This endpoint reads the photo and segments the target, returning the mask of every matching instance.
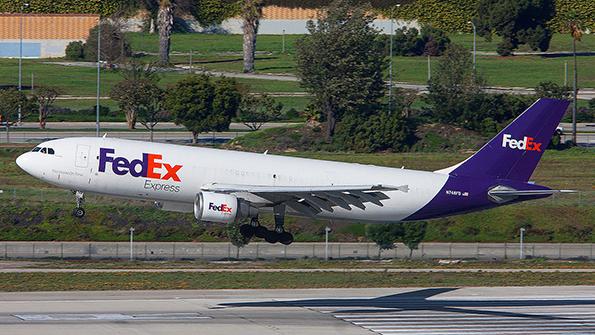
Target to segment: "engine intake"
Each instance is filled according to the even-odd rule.
[[[222,223],[231,223],[237,220],[248,218],[256,218],[258,215],[258,209],[254,207],[248,202],[233,195],[221,193],[209,192],[199,192],[196,197],[194,204],[194,214],[196,219],[200,221],[204,221]]]

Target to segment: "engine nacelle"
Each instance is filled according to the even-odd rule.
[[[221,193],[209,192],[201,192],[197,194],[194,204],[194,214],[196,219],[200,221],[204,221],[222,223],[231,223],[237,220],[248,218],[256,218],[258,215],[258,209],[250,205],[250,203],[233,195]]]

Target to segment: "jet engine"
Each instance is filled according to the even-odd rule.
[[[201,192],[197,194],[194,204],[194,214],[196,219],[200,221],[204,221],[222,223],[231,223],[237,220],[248,218],[256,218],[258,215],[258,209],[254,207],[248,202],[235,196],[230,194],[210,192]]]

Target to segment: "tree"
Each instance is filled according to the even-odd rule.
[[[35,98],[37,99],[39,115],[39,125],[40,129],[45,129],[47,120],[51,110],[50,106],[51,107],[57,97],[60,93],[60,89],[44,86],[38,86],[35,90]]]
[[[184,125],[188,130],[192,132],[193,140],[195,144],[199,133],[209,131],[221,131],[229,129],[230,119],[237,114],[241,96],[236,83],[233,79],[222,78],[214,82],[208,75],[193,75],[179,81],[172,87],[168,90],[165,100],[165,106],[168,111],[171,112],[175,123]]]
[[[238,117],[239,121],[254,131],[260,129],[265,123],[277,120],[280,118],[283,105],[277,102],[272,98],[265,94],[258,96],[245,94],[242,99],[239,109]]]
[[[345,113],[370,114],[375,110],[372,106],[379,104],[385,93],[385,84],[383,78],[383,71],[386,67],[384,45],[378,31],[371,25],[374,18],[365,6],[357,5],[351,0],[335,0],[321,13],[317,22],[311,21],[307,23],[308,33],[297,42],[297,73],[303,86],[314,95],[313,105],[322,112],[327,125],[326,140],[330,142],[335,131],[336,124]]]
[[[486,37],[489,41],[493,32],[502,37],[502,41],[499,45],[497,50],[500,55],[507,56],[521,44],[528,44],[532,50],[548,51],[553,32],[546,25],[555,15],[555,0],[480,0],[478,6],[478,16],[474,21],[478,29],[478,35]]]
[[[125,35],[122,31],[119,25],[111,22],[103,21],[100,23],[101,31],[101,60],[106,62],[110,66],[116,63],[121,62],[132,53],[130,45]],[[89,35],[84,46],[84,58],[90,61],[97,61],[97,48],[98,26],[96,26],[90,30]]]
[[[573,71],[573,101],[572,124],[572,142],[575,147],[577,143],[576,116],[577,109],[578,79],[578,68],[576,48],[576,42],[581,41],[582,37],[582,29],[580,20],[575,12],[571,14],[568,20],[568,27],[571,35],[573,39],[573,64],[574,62]]]
[[[567,86],[562,86],[555,83],[551,81],[544,81],[539,83],[539,85],[535,89],[536,95],[539,99],[544,97],[546,98],[563,99],[567,100],[572,98],[572,89]]]
[[[254,72],[254,64],[256,48],[256,41],[261,18],[262,16],[262,10],[264,6],[264,0],[240,0],[241,6],[241,10],[240,14],[243,21],[242,30],[243,28],[243,43],[244,65],[243,72],[250,73]]]
[[[458,44],[450,44],[447,48],[429,82],[429,92],[426,99],[431,109],[434,116],[438,121],[448,123],[457,123],[463,121],[461,117],[465,107],[473,97],[481,93],[484,82],[482,78],[473,69],[473,65],[472,56],[468,49]]]
[[[250,240],[242,235],[240,231],[240,226],[243,222],[240,220],[236,220],[232,222],[227,224],[227,233],[230,241],[232,245],[236,246],[236,259],[239,259],[239,255],[240,249],[248,244]]]
[[[146,98],[139,102],[137,113],[137,119],[150,133],[150,141],[153,142],[154,138],[154,127],[160,122],[167,120],[170,114],[164,109],[163,105],[164,91],[154,83],[150,82],[143,86],[143,90]]]
[[[18,120],[19,105],[21,108],[21,116],[24,117],[37,108],[33,99],[28,99],[24,93],[15,89],[8,89],[6,90],[0,90],[0,120],[5,126],[7,137],[7,142],[10,142],[10,127],[14,125]]]
[[[414,221],[410,222],[403,222],[403,230],[402,241],[410,250],[409,258],[413,257],[412,256],[413,250],[416,250],[425,237],[426,231],[427,223],[422,221]]]
[[[125,113],[127,124],[129,129],[135,129],[138,111],[140,105],[147,106],[151,94],[159,93],[155,85],[159,81],[159,77],[153,64],[146,64],[136,61],[131,61],[125,65],[120,69],[120,73],[123,79],[112,88],[110,95],[111,98],[118,102],[121,111]]]
[[[372,224],[366,226],[366,237],[376,243],[379,248],[378,253],[378,258],[381,259],[381,250],[389,250],[394,248],[394,242],[401,237],[403,233],[403,229],[401,223],[395,223],[391,224]]]
[[[174,19],[174,14],[175,4],[176,4],[174,0],[159,0],[159,8],[157,16],[157,23],[159,34],[159,58],[162,65],[169,65],[169,57],[171,41],[170,40],[173,27]]]

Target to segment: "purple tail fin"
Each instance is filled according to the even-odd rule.
[[[568,107],[569,101],[541,98],[520,115],[497,135],[472,156],[463,162],[453,167],[437,172],[448,172],[453,175],[499,179],[506,179],[522,181],[528,181],[537,165],[560,121]]]

